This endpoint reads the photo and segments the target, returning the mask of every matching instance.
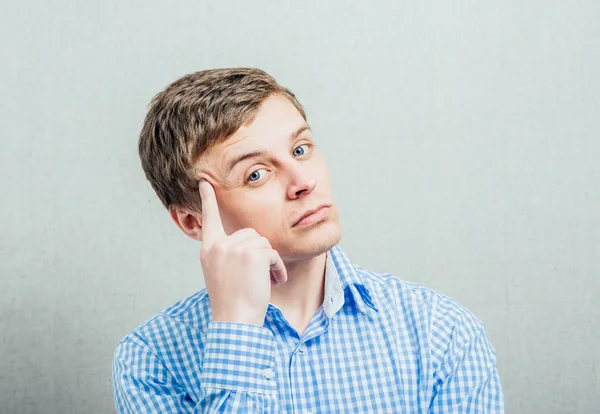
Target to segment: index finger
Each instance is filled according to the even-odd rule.
[[[203,245],[210,246],[218,239],[226,235],[222,223],[214,189],[208,181],[202,179],[199,183],[199,190],[202,202],[202,241]]]

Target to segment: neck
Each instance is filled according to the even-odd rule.
[[[286,263],[286,267],[288,279],[286,283],[272,287],[271,292],[271,303],[281,309],[287,319],[295,321],[300,325],[307,323],[313,317],[315,313],[322,304],[324,299],[324,287],[327,252],[305,260]]]

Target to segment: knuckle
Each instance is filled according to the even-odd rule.
[[[250,259],[254,259],[257,255],[257,251],[254,249],[248,248],[242,249],[242,252],[241,252],[243,256]]]
[[[245,237],[254,236],[256,232],[256,231],[251,228],[242,228],[244,229],[237,230],[232,236],[236,235],[237,236]]]
[[[222,241],[224,240],[218,240],[212,245],[211,250],[211,252],[214,252],[214,254],[223,254],[225,253],[227,249],[227,245]]]
[[[247,228],[243,231],[249,235],[255,236],[259,236],[257,232],[254,228]]]
[[[246,254],[245,252],[249,249],[245,248],[244,247],[244,246],[240,244],[235,244],[237,245],[232,246],[230,250],[232,254],[233,254],[236,256],[241,257],[245,255]]]
[[[244,257],[249,261],[252,262],[256,262],[260,260],[260,252],[254,249],[246,249],[243,253]]]

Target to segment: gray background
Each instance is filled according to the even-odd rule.
[[[508,413],[596,413],[600,404],[600,304],[600,215],[600,3],[588,1],[316,2],[195,2],[25,1],[3,6],[0,21],[1,188],[0,401],[1,413],[113,413],[110,367],[115,344],[129,331],[161,309],[203,287],[197,244],[183,235],[170,220],[143,175],[136,150],[137,137],[150,97],[181,75],[205,68],[258,65],[299,95],[331,170],[335,196],[340,210],[343,236],[341,245],[354,263],[429,286],[458,300],[483,320],[497,351]]]

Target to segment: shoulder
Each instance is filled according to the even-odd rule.
[[[403,280],[389,273],[379,273],[367,270],[359,266],[355,266],[364,281],[366,286],[371,292],[377,306],[390,310],[398,317],[409,320],[411,326],[422,335],[428,335],[430,346],[440,350],[448,348],[452,342],[454,346],[464,346],[483,331],[483,323],[468,309],[450,297],[435,290],[416,283]]]
[[[203,289],[188,297],[183,299],[160,311],[155,315],[138,326],[121,339],[117,345],[117,349],[125,343],[141,345],[156,349],[161,347],[176,340],[191,336],[202,337],[206,329],[211,317],[211,307],[206,289]]]

